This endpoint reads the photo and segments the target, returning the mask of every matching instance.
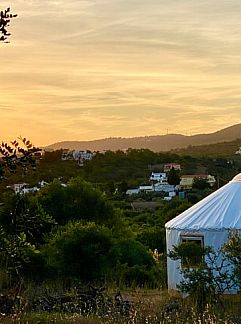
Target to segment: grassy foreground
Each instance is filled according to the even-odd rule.
[[[201,315],[196,312],[191,300],[182,298],[176,294],[168,294],[167,291],[160,291],[156,290],[152,291],[138,290],[123,293],[124,300],[128,302],[131,307],[127,312],[123,312],[121,308],[111,307],[103,312],[100,308],[94,313],[86,313],[84,316],[78,313],[44,312],[29,312],[25,310],[18,314],[11,317],[1,314],[0,323],[6,324],[15,323],[37,323],[41,324],[54,323],[68,323],[91,324],[165,324],[167,323],[174,324],[236,324],[241,323],[241,300],[240,295],[230,296],[225,296],[221,305],[207,306],[205,312]]]

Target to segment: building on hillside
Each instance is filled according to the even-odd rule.
[[[35,187],[31,187],[23,188],[21,192],[19,193],[22,194],[33,193],[39,191],[40,189],[38,187],[34,186]]]
[[[33,156],[36,161],[43,159],[44,153],[46,153],[42,150],[41,150],[37,152],[35,152],[34,151]]]
[[[27,188],[28,184],[26,183],[17,183],[19,184],[8,185],[7,188],[12,189],[15,193],[16,194],[20,194],[23,190],[23,189]]]
[[[82,151],[76,150],[73,152],[73,156],[74,160],[80,160],[78,159],[87,160],[91,160],[96,154],[96,152],[93,152],[89,150],[84,150]]]
[[[143,186],[139,186],[139,191],[142,192],[153,192],[154,190],[154,186],[152,185],[141,185]]]
[[[174,193],[177,188],[174,186],[167,183],[157,182],[156,184],[150,185],[140,186],[139,188],[129,189],[126,191],[126,195],[136,195],[142,192],[146,192],[144,193],[151,192],[159,192]]]
[[[167,183],[163,183],[159,182],[161,183],[157,183],[153,185],[153,191],[158,192],[174,192],[177,188],[173,185],[171,185]]]
[[[192,189],[193,184],[194,180],[194,179],[205,180],[206,180],[211,187],[216,183],[216,180],[214,176],[205,174],[196,174],[192,175],[185,175],[181,176],[180,187],[183,189]]]
[[[163,183],[167,183],[167,176],[165,172],[152,172],[149,179],[150,181],[154,181]]]
[[[33,187],[28,187],[30,186],[26,183],[18,183],[20,184],[15,184],[7,186],[7,188],[13,189],[12,190],[16,193],[14,194],[19,194],[23,195],[22,194],[35,192],[39,190],[39,188],[35,186]]]
[[[241,173],[236,176],[227,184],[186,210],[182,213],[165,224],[166,231],[167,253],[173,250],[173,246],[175,246],[185,242],[192,242],[204,247],[211,247],[216,253],[225,244],[232,233],[241,233]],[[183,266],[181,260],[173,260],[168,257],[167,259],[168,289],[177,289],[178,286],[183,278],[179,268]],[[228,292],[237,293],[239,289],[236,286],[232,287],[233,291],[225,291]],[[231,264],[225,264],[226,269],[231,269]],[[221,265],[222,259],[217,259],[219,263],[218,266]],[[194,265],[192,266],[198,266],[198,264]]]
[[[239,147],[239,149],[234,153],[237,155],[241,155],[241,147]]]
[[[65,149],[62,151],[62,155],[61,160],[65,160],[63,161],[69,160],[73,160],[74,158],[73,159],[73,154],[74,150],[71,150]]]
[[[164,172],[168,172],[172,169],[177,170],[175,171],[181,170],[181,165],[176,163],[166,163],[168,164],[164,164],[163,169]]]
[[[49,183],[43,180],[42,180],[38,183],[40,187],[41,188],[42,188],[47,185],[49,184]]]
[[[129,189],[126,191],[126,195],[130,195],[128,196],[132,195],[136,195],[139,194],[140,190],[139,188],[132,188],[134,189]]]
[[[83,165],[83,162],[86,160],[91,160],[96,154],[96,152],[93,152],[89,150],[63,150],[63,151],[61,159],[64,160],[72,160],[77,161],[79,165]]]
[[[42,181],[38,182],[38,185],[33,187],[30,187],[28,183],[24,183],[14,184],[6,187],[12,189],[15,193],[15,194],[19,194],[32,193],[38,191],[42,188],[49,184],[48,183],[47,181],[41,180]]]
[[[83,166],[84,161],[90,160],[94,159],[93,158],[96,154],[96,152],[93,152],[89,150],[81,151],[75,150],[73,153],[73,159],[77,161],[80,166]]]

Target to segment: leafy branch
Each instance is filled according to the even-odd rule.
[[[17,17],[17,14],[11,14],[10,12],[10,8],[5,9],[7,10],[1,11],[0,12],[0,33],[3,35],[0,37],[0,41],[3,41],[4,43],[8,43],[7,39],[11,34],[8,32],[7,27],[8,27],[11,20],[13,18]]]
[[[34,170],[36,169],[36,161],[35,154],[41,151],[41,149],[34,146],[30,141],[25,138],[19,137],[18,140],[13,140],[10,144],[3,142],[0,145],[0,178],[4,178],[6,172],[15,173],[18,168],[22,169],[25,174],[29,166]]]

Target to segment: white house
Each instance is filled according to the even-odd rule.
[[[153,192],[154,191],[154,187],[151,185],[143,185],[139,186],[139,191],[142,192]]]
[[[154,191],[157,192],[171,192],[175,191],[175,186],[173,185],[171,185],[167,183],[157,183],[152,187],[154,187]]]
[[[158,172],[152,172],[149,179],[151,181],[155,181],[165,183],[163,182],[167,183],[167,177],[165,172],[159,173],[161,172],[156,173]]]
[[[15,184],[7,186],[7,188],[13,189],[15,193],[18,194],[32,193],[38,191],[45,186],[49,184],[45,181],[43,180],[38,183],[38,186],[31,187],[28,185],[30,184],[24,183]]]
[[[239,147],[239,149],[234,153],[237,155],[241,155],[241,147]]]
[[[126,191],[126,195],[134,195],[139,194],[140,190],[139,188],[132,188],[134,189],[129,189]]]
[[[61,159],[65,161],[66,160],[73,160],[73,154],[74,150],[72,150],[64,149],[62,153],[62,155]]]
[[[14,190],[15,194],[22,194],[35,192],[39,190],[39,188],[35,186],[33,187],[28,187],[30,186],[26,183],[21,183],[19,184],[15,184],[7,186],[7,188],[9,188],[13,190]]]
[[[29,185],[26,183],[18,183],[20,184],[15,184],[7,186],[7,188],[13,189],[16,194],[23,192],[23,188],[24,189]]]
[[[227,184],[211,194],[176,217],[165,224],[166,230],[167,252],[171,251],[174,246],[186,241],[194,242],[204,246],[210,246],[216,251],[223,246],[224,243],[227,242],[230,232],[235,231],[241,231],[241,173],[236,176]],[[168,287],[170,289],[176,289],[177,286],[182,278],[180,271],[181,264],[180,260],[174,261],[169,258],[167,259]]]
[[[80,150],[77,150],[73,151],[73,159],[76,160],[91,160],[96,154],[96,153],[89,150],[82,151]]]
[[[61,159],[64,160],[73,160],[77,161],[80,166],[82,166],[84,161],[87,160],[91,160],[96,154],[96,152],[93,152],[89,150],[66,150],[68,149],[64,150],[63,151]]]
[[[40,190],[39,189],[39,188],[35,186],[33,187],[25,188],[24,187],[20,193],[21,194],[32,193]]]

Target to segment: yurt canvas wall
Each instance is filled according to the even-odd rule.
[[[227,184],[202,200],[173,219],[165,224],[166,230],[167,252],[171,251],[174,245],[177,245],[185,241],[193,241],[204,246],[210,246],[217,251],[228,239],[229,233],[232,231],[236,231],[241,229],[241,174],[240,174]],[[168,282],[168,289],[175,289],[181,279],[180,268],[180,261],[174,261],[169,258],[167,260]]]

